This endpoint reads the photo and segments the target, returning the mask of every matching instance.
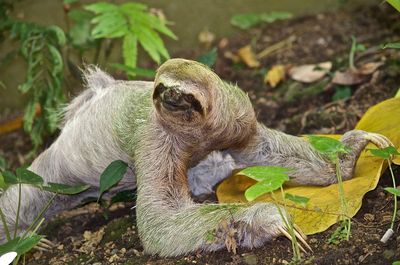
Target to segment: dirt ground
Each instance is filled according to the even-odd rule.
[[[235,82],[250,95],[260,121],[271,127],[293,134],[326,133],[342,133],[352,129],[365,111],[371,106],[383,100],[394,96],[399,87],[400,75],[400,53],[393,50],[381,50],[380,44],[400,39],[400,15],[390,8],[381,6],[350,13],[326,13],[315,16],[305,16],[285,21],[281,21],[251,29],[229,39],[217,40],[218,54],[215,70],[223,79]],[[191,255],[165,259],[144,254],[135,227],[134,203],[119,203],[114,205],[107,211],[94,204],[89,205],[64,213],[48,224],[43,231],[50,239],[58,245],[51,253],[36,252],[28,257],[27,264],[245,264],[288,264],[292,256],[290,242],[284,238],[278,238],[258,249],[252,250],[240,249],[237,254],[230,253],[224,250],[209,254],[200,252]],[[335,226],[320,234],[309,236],[308,241],[314,251],[304,256],[303,264],[390,264],[396,260],[400,260],[400,245],[399,222],[395,226],[396,235],[384,245],[379,240],[389,226],[393,207],[392,197],[382,190],[391,183],[389,175],[384,174],[376,190],[367,193],[364,199],[362,208],[353,219],[352,234],[350,241],[334,245],[326,242],[336,228]],[[362,65],[368,62],[384,62],[383,66],[370,75],[366,76],[360,84],[350,86],[352,94],[350,98],[332,101],[337,86],[331,83],[329,77],[312,84],[302,84],[287,79],[275,88],[265,84],[263,80],[266,71],[276,64],[291,65],[299,65],[329,61],[333,63],[333,70],[346,70],[351,42],[351,36],[355,36],[358,42],[366,46],[366,50],[356,54],[355,65]],[[256,53],[291,36],[294,40],[290,46],[282,48],[260,60],[261,66],[254,70],[241,63],[233,63],[227,54],[234,53],[240,48],[248,44],[252,44]],[[13,167],[27,161],[24,156],[30,149],[29,141],[18,131],[0,136],[0,152]],[[185,57],[193,59],[199,55],[199,51],[190,51]],[[400,179],[400,167],[395,169],[396,178]],[[184,56],[178,53],[176,57]]]

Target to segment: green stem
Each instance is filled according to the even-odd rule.
[[[44,213],[48,208],[51,204],[54,199],[54,198],[59,194],[55,193],[54,194],[50,199],[45,206],[37,216],[33,222],[31,224],[25,232],[21,238],[22,239],[24,239],[28,232],[36,225],[39,220],[43,215]]]
[[[356,39],[353,35],[351,38],[352,39],[352,43],[349,56],[349,65],[350,69],[353,69],[354,67],[354,61],[356,46]]]
[[[349,240],[350,234],[351,225],[351,221],[348,217],[348,211],[347,202],[345,196],[344,188],[343,185],[343,181],[341,172],[340,163],[338,158],[336,158],[335,161],[337,180],[338,178],[338,185],[339,195],[341,206],[341,212],[342,210],[341,216],[342,220],[347,223],[346,228],[346,240]]]
[[[391,227],[390,227],[393,231],[395,221],[397,214],[397,197],[398,196],[394,195],[394,207],[392,219],[391,223]],[[394,174],[392,169],[390,160],[388,160],[388,163],[392,179],[393,185],[393,186],[395,189],[397,188],[395,179]]]
[[[19,219],[19,215],[21,203],[21,183],[18,183],[18,201],[16,217],[14,232],[13,238],[15,239],[17,234]]]
[[[10,233],[6,222],[5,216],[0,207],[0,216],[4,229],[7,240],[8,241],[12,240],[11,239]]]

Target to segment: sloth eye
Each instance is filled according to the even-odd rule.
[[[155,99],[159,97],[161,93],[165,91],[167,88],[163,83],[159,83],[156,87],[153,94],[153,99]]]
[[[184,98],[188,103],[192,103],[196,100],[192,94],[186,94],[185,93]]]

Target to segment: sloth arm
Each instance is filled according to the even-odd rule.
[[[247,167],[256,165],[275,166],[279,166],[293,169],[289,175],[290,179],[289,184],[302,185],[328,185],[337,182],[335,166],[330,160],[317,152],[308,141],[303,138],[290,135],[274,130],[268,128],[262,124],[258,124],[256,133],[244,148],[229,150],[238,167]],[[361,153],[370,141],[379,147],[385,147],[390,145],[390,141],[381,135],[366,132],[359,130],[353,130],[344,134],[340,140],[342,142],[352,150],[347,154],[339,156],[343,180],[351,179],[354,172],[355,165]]]

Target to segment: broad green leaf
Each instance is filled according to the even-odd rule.
[[[232,25],[239,27],[241,29],[247,29],[252,27],[255,26],[261,22],[262,22],[261,16],[257,14],[252,13],[248,13],[246,14],[242,14],[233,16],[230,21]]]
[[[291,171],[290,169],[281,167],[269,166],[252,166],[254,167],[249,167],[244,169],[239,172],[238,173],[238,174],[247,176],[257,181],[262,181],[272,179],[276,179],[283,182],[288,180],[289,178],[287,174]]]
[[[140,76],[154,78],[156,74],[156,71],[152,69],[134,68],[121,64],[111,64],[112,67],[125,71],[128,75],[133,76]]]
[[[400,261],[395,261],[391,264],[394,265],[400,265]]]
[[[387,187],[383,189],[390,193],[396,196],[400,197],[400,189],[391,187]]]
[[[14,251],[18,253],[18,255],[21,255],[26,253],[29,251],[38,244],[43,237],[39,235],[33,235],[22,240],[20,237],[16,237],[16,238],[4,244],[0,245],[0,255],[4,254],[5,253]]]
[[[47,29],[48,32],[55,37],[55,38],[57,45],[62,46],[64,46],[66,42],[66,39],[64,31],[59,27],[54,25],[53,26],[49,26]]]
[[[125,19],[121,13],[117,12],[111,13],[106,13],[102,15],[97,16],[92,19],[92,23],[97,23],[95,27],[93,28],[92,33],[93,38],[117,38],[122,37],[128,32],[127,23]]]
[[[386,2],[387,2],[391,5],[399,12],[400,12],[400,0],[386,0]]]
[[[137,39],[132,33],[128,33],[124,38],[123,41],[123,56],[125,65],[134,68],[136,67],[137,59]]]
[[[148,9],[146,5],[140,3],[136,3],[130,2],[129,3],[125,3],[120,6],[120,9],[125,12],[128,13],[132,13],[132,11],[146,11]]]
[[[76,23],[82,22],[89,21],[93,18],[93,13],[91,13],[91,12],[79,9],[74,9],[68,12],[68,16],[70,19]]]
[[[400,43],[389,43],[382,45],[382,48],[385,49],[389,48],[390,49],[400,49]]]
[[[341,142],[337,140],[327,137],[321,136],[309,135],[307,136],[311,144],[314,148],[315,149],[322,154],[326,155],[333,159],[337,156],[337,154],[343,153],[347,153],[350,149],[347,147]]]
[[[16,176],[10,171],[5,171],[1,174],[3,175],[4,182],[8,185],[18,184],[18,180]]]
[[[214,48],[212,50],[204,54],[200,55],[197,59],[197,61],[205,65],[206,65],[211,68],[212,67],[213,67],[216,61],[217,57],[217,50],[218,49]]]
[[[275,175],[273,178],[267,179],[259,182],[250,187],[246,190],[244,194],[245,196],[248,201],[252,201],[264,194],[274,191],[281,187],[285,181],[289,180],[288,176],[286,175]]]
[[[304,207],[306,206],[310,199],[310,198],[297,195],[294,195],[289,193],[285,193],[285,199],[289,200]]]
[[[381,149],[367,149],[375,156],[380,157],[387,160],[391,159],[391,155],[400,155],[400,154],[395,147],[391,146]]]
[[[23,168],[17,168],[16,171],[16,175],[19,183],[35,185],[42,185],[43,183],[44,182],[42,177],[31,171],[27,169]]]
[[[69,185],[57,183],[48,182],[46,185],[42,186],[42,187],[44,190],[56,193],[63,194],[72,195],[80,193],[90,188],[90,185],[85,184],[70,186],[72,185]]]
[[[99,199],[104,192],[108,190],[120,181],[123,177],[127,170],[128,166],[129,165],[121,160],[117,160],[110,163],[110,164],[104,171],[101,175],[100,178],[100,192]]]
[[[332,101],[335,101],[343,99],[347,99],[351,97],[352,93],[351,88],[347,86],[338,86],[335,88],[335,92],[332,98]]]

